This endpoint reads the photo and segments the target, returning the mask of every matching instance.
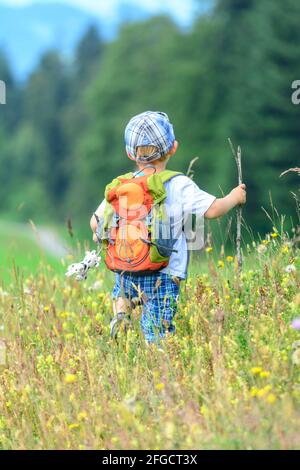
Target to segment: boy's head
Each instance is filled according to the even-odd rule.
[[[132,118],[127,125],[125,131],[125,141],[127,154],[130,159],[134,160],[138,164],[142,165],[155,162],[167,161],[169,157],[175,153],[178,144],[176,142],[172,124],[170,122],[167,114],[160,112],[147,111]]]

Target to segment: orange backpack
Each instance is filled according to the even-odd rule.
[[[168,217],[163,203],[167,196],[164,183],[181,173],[166,170],[160,173],[142,176],[136,176],[132,173],[120,176],[112,181],[106,188],[105,197],[107,202],[103,220],[99,223],[97,234],[102,243],[105,253],[105,262],[108,268],[115,272],[129,272],[139,274],[145,274],[153,271],[157,271],[167,266],[171,255],[174,251],[173,246],[175,241],[172,235],[172,222]]]

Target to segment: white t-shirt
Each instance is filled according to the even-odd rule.
[[[172,232],[175,234],[176,242],[172,248],[178,252],[173,252],[170,257],[169,263],[167,267],[160,271],[184,279],[187,277],[187,271],[189,256],[189,252],[190,246],[188,246],[187,238],[192,231],[188,229],[183,232],[183,221],[187,219],[189,215],[194,214],[197,220],[196,231],[203,231],[203,226],[202,222],[205,213],[217,198],[200,189],[191,179],[184,175],[178,175],[165,183],[167,195],[165,202],[166,209],[169,217],[172,216],[173,220],[173,228]],[[104,210],[106,201],[104,199],[99,208],[100,211]],[[194,249],[197,249],[197,244],[194,243]],[[193,242],[188,244],[193,246]]]

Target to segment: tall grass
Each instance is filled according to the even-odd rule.
[[[45,263],[37,274],[24,276],[17,272],[10,285],[0,291],[0,335],[6,346],[6,363],[0,366],[0,449],[255,449],[259,448],[290,449],[299,448],[300,390],[300,370],[293,352],[300,333],[290,328],[291,320],[300,313],[299,276],[300,263],[299,250],[284,234],[275,231],[258,243],[253,243],[245,247],[245,266],[240,278],[237,273],[236,259],[208,246],[204,258],[193,260],[192,276],[182,288],[176,323],[177,334],[166,339],[160,347],[147,347],[140,333],[138,309],[134,313],[134,329],[116,343],[109,339],[109,323],[112,310],[110,292],[112,277],[102,269],[92,274],[83,285],[64,278]]]

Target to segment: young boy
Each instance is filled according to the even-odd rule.
[[[144,272],[140,274],[127,271],[116,273],[113,294],[114,317],[111,323],[111,335],[115,337],[118,329],[122,324],[126,329],[126,325],[130,324],[130,312],[137,297],[143,305],[141,321],[141,327],[147,342],[154,342],[175,331],[173,319],[177,309],[180,282],[186,278],[188,265],[188,248],[186,236],[182,222],[178,232],[178,221],[183,218],[173,217],[173,232],[177,221],[177,235],[172,247],[168,265],[156,271]],[[163,175],[168,162],[175,154],[178,147],[178,143],[175,138],[173,127],[165,113],[148,111],[131,118],[125,130],[125,141],[127,154],[129,158],[136,162],[137,170],[133,177],[138,179],[142,176],[157,174]],[[246,202],[246,188],[244,184],[240,185],[232,190],[226,197],[219,199],[203,191],[189,178],[182,174],[175,174],[163,183],[166,193],[165,205],[168,215],[181,214],[185,217],[189,214],[195,214],[199,218],[204,217],[211,219],[222,216],[236,206]],[[97,241],[96,233],[98,222],[104,215],[105,208],[108,203],[105,199],[100,205],[91,219],[90,225],[94,235],[93,240]],[[151,244],[146,239],[142,241]]]

